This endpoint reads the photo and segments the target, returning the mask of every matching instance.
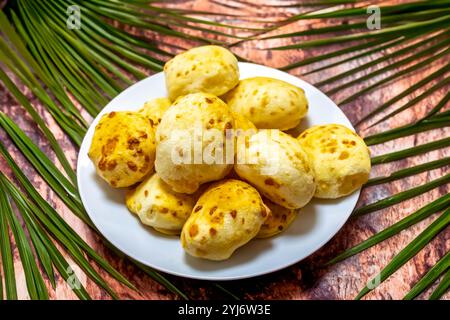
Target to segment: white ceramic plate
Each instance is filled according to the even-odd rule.
[[[103,114],[113,111],[140,109],[147,100],[166,96],[165,82],[163,73],[158,73],[133,85],[114,98],[100,113],[93,122],[85,137],[80,150],[77,169],[78,182],[81,198],[90,217],[97,228],[110,242],[127,255],[144,264],[167,273],[190,278],[213,280],[233,280],[256,276],[282,269],[303,259],[317,250],[333,237],[347,220],[356,204],[360,192],[358,191],[349,196],[336,200],[314,200],[305,207],[290,227],[282,234],[273,238],[253,240],[239,249],[227,261],[215,262],[191,257],[183,251],[178,237],[164,236],[141,224],[138,218],[127,210],[124,201],[124,191],[111,188],[96,175],[94,166],[87,155],[96,125]],[[304,89],[310,106],[307,118],[302,121],[300,130],[313,125],[332,123],[338,123],[353,129],[351,124],[335,103],[319,90],[305,81],[275,69],[250,63],[239,63],[241,79],[257,76],[271,77],[283,80]]]

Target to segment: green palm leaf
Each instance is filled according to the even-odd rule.
[[[431,9],[442,8],[447,8],[448,1],[415,1],[417,2],[385,6],[380,6],[380,11],[383,16],[389,16],[412,12],[422,11]],[[368,14],[365,6],[358,8],[349,8],[333,10],[327,10],[323,12],[310,13],[306,14],[301,14],[290,17],[289,20],[294,21],[303,19],[334,18],[339,18],[364,16]],[[353,1],[331,1],[312,1],[311,3],[333,4],[350,3]]]
[[[429,299],[432,300],[436,300],[440,298],[441,296],[447,292],[450,286],[450,269],[449,271],[448,269],[443,278],[435,290],[430,296]]]
[[[398,101],[427,84],[441,76],[446,73],[450,69],[450,65],[446,64],[444,67],[440,68],[436,71],[424,78],[419,81],[399,94],[395,96],[388,101],[376,108],[361,119],[355,124],[357,125],[366,120],[383,111],[393,104]]]
[[[364,140],[367,145],[374,145],[399,138],[426,131],[439,128],[448,127],[450,124],[450,116],[440,116],[442,117],[424,118],[416,123],[411,124],[389,130],[380,133],[365,137]],[[448,94],[446,100],[450,100],[450,94]]]
[[[435,213],[450,207],[450,194],[448,194],[428,204],[406,217],[387,228],[370,237],[366,240],[351,248],[344,251],[325,264],[330,265],[336,263],[361,252],[393,236],[397,234],[401,231],[425,219]]]
[[[404,300],[410,300],[415,298],[433,283],[438,279],[438,277],[448,269],[450,265],[450,251],[445,256],[438,261],[427,273],[410,291],[404,298]]]
[[[406,41],[409,41],[418,37],[426,34],[426,30],[421,30],[416,33],[404,36],[396,37],[391,40],[385,39],[377,40],[371,43],[366,43],[361,46],[362,49],[367,49],[373,46],[374,48],[355,55],[353,55],[347,58],[339,60],[333,63],[329,63],[322,66],[303,73],[303,75],[307,75],[328,69],[354,60],[366,57],[378,52],[389,49],[396,46],[401,44]],[[356,50],[352,49],[348,52],[355,52],[360,50]],[[385,61],[382,56],[379,61]],[[318,56],[319,58],[324,56]],[[349,48],[354,48],[353,46]]]
[[[422,70],[436,64],[438,68],[430,74],[419,78],[414,84],[369,111],[365,111],[365,116],[355,124],[359,125],[364,121],[373,120],[375,116],[416,91],[421,90],[414,99],[409,99],[406,103],[371,123],[369,128],[394,117],[401,112],[420,103],[440,90],[445,89],[449,85],[448,74],[450,66],[447,60],[450,48],[448,33],[449,1],[421,1],[389,6],[380,5],[382,30],[367,30],[365,25],[367,16],[366,4],[351,8],[335,7],[320,11],[302,13],[285,19],[287,23],[299,20],[319,19],[326,23],[325,27],[316,28],[312,25],[302,30],[260,38],[271,39],[302,37],[292,44],[276,47],[275,50],[306,49],[329,46],[330,50],[320,55],[314,54],[300,61],[295,61],[280,69],[287,70],[299,67],[308,67],[299,71],[305,76],[338,66],[343,67],[347,63],[366,57],[369,62],[340,71],[328,79],[320,79],[317,85],[329,85],[327,94],[334,94],[371,80],[370,84],[345,97],[339,104],[344,104],[352,102],[369,92],[394,83],[398,79],[416,74]],[[450,94],[445,93],[444,97],[422,118],[403,126],[367,136],[364,140],[369,146],[430,130],[447,127],[450,123],[450,111],[444,111],[450,98]],[[329,263],[335,263],[362,251],[398,233],[438,211],[448,208],[448,194],[432,202],[403,219],[352,248],[345,251],[332,259]],[[355,210],[354,214],[359,215],[378,210],[406,200],[439,186],[448,185],[448,174],[435,180],[374,202]],[[401,150],[379,155],[372,158],[372,165],[382,164],[450,146],[450,138],[444,136],[438,140]],[[372,186],[393,181],[423,172],[450,165],[449,157],[440,159],[398,170],[386,176],[375,177],[369,180],[366,186]],[[371,54],[383,52],[383,50],[390,50],[379,57],[373,58]],[[420,293],[428,278],[418,286]],[[442,288],[448,288],[448,284],[442,280]],[[445,290],[441,288],[436,296],[442,295]],[[341,44],[337,51],[335,44]]]
[[[16,98],[18,102],[20,102],[38,125],[48,140],[58,159],[72,182],[76,182],[76,176],[69,162],[64,153],[53,134],[47,127],[44,121],[35,110],[25,97],[13,83],[2,69],[0,69],[0,78],[5,86]]]
[[[322,86],[334,82],[361,71],[393,58],[412,52],[418,48],[425,48],[425,49],[409,57],[396,62],[362,77],[357,78],[338,87],[328,91],[329,95],[351,86],[356,83],[359,83],[384,73],[388,70],[396,69],[405,64],[415,61],[424,56],[437,51],[450,43],[449,37],[449,32],[445,32],[437,36],[430,37],[422,41],[414,43],[401,49],[385,55],[377,59],[372,60],[353,69],[321,81],[315,84]],[[426,45],[437,40],[442,38],[444,40],[426,49]]]
[[[428,227],[416,238],[394,257],[390,263],[376,276],[369,282],[373,283],[379,278],[382,283],[385,280],[420,251],[424,247],[438,234],[445,228],[449,225],[450,221],[450,209],[448,209],[443,213]],[[368,287],[370,286],[365,286],[360,292],[355,299],[360,299],[368,293],[374,289]]]
[[[441,49],[442,43],[436,45],[426,49],[415,55],[411,61],[415,60],[415,59],[431,53],[435,54],[430,57],[402,70],[395,73],[364,88],[341,101],[340,104],[346,104],[352,101],[366,93],[391,81],[417,71],[425,67],[439,59],[446,56],[450,51],[450,47],[448,47],[442,51],[436,53],[435,47]],[[405,60],[409,60],[409,57],[396,63],[392,64],[387,68],[385,68],[385,71],[391,69],[392,66],[396,64],[401,65],[405,63]],[[373,74],[361,77],[360,80],[365,80],[371,78]],[[337,92],[336,89],[332,89],[330,93]],[[339,87],[346,87],[349,85],[346,84]],[[446,44],[450,43],[450,39],[449,41],[445,41]],[[349,83],[355,84],[355,82],[351,81]]]
[[[9,300],[17,300],[17,292],[15,278],[14,262],[13,257],[9,235],[8,221],[5,214],[7,210],[9,210],[5,195],[1,192],[0,197],[0,247],[1,259],[3,268],[3,272],[5,283],[6,298]]]
[[[52,225],[58,228],[58,235],[61,231],[63,232],[64,240],[71,239],[77,243],[89,256],[116,279],[121,282],[134,289],[134,286],[119,273],[114,269],[102,258],[96,253],[89,246],[58,214],[39,194],[33,187],[29,181],[16,165],[7,151],[1,143],[0,148],[1,153],[10,166],[16,176],[27,191],[39,207],[35,207],[35,209],[47,221],[48,226]],[[48,221],[52,221],[52,224]]]
[[[282,70],[290,70],[299,67],[308,65],[319,62],[325,61],[333,58],[340,57],[346,54],[364,51],[358,55],[354,55],[348,58],[338,60],[335,64],[336,65],[369,55],[383,49],[381,49],[383,44],[390,44],[395,41],[397,41],[400,43],[408,39],[407,37],[403,36],[393,36],[386,38],[377,39],[372,41],[364,41],[363,43],[352,46],[347,47],[339,50],[334,50],[328,53],[320,55],[316,55],[288,65],[280,68]],[[328,66],[334,65],[330,63],[324,66],[324,68],[328,68]],[[315,69],[309,72],[310,73],[315,72],[321,69]]]
[[[22,208],[26,208],[32,212],[35,216],[57,240],[59,242],[64,246],[74,260],[91,279],[110,294],[113,298],[117,298],[116,294],[107,284],[89,263],[78,246],[67,236],[67,230],[60,229],[58,225],[51,222],[48,217],[49,212],[43,212],[37,207],[32,205],[16,187],[12,183],[8,183],[7,179],[4,175],[0,175],[0,179],[3,185],[3,190],[8,190],[9,194],[13,197],[16,202],[21,203]],[[33,299],[33,294],[35,290],[33,287],[29,287],[29,291]],[[129,284],[127,280],[124,280],[125,284]],[[116,271],[113,275],[117,273]]]
[[[24,50],[20,50],[25,59],[30,62],[30,52],[36,60],[32,66],[38,77],[50,88],[55,91],[64,109],[73,112],[77,111],[62,88],[65,87],[83,106],[93,117],[99,112],[99,107],[107,103],[106,95],[111,98],[121,91],[124,86],[134,82],[133,76],[139,79],[147,76],[139,67],[160,71],[164,62],[153,55],[171,56],[167,52],[120,29],[112,27],[104,18],[113,18],[123,23],[154,31],[158,33],[203,42],[222,43],[213,39],[191,36],[173,29],[169,25],[181,25],[185,28],[242,39],[234,34],[204,29],[190,23],[219,26],[228,29],[247,29],[188,16],[196,11],[186,11],[133,3],[120,3],[113,1],[76,1],[56,0],[49,6],[43,2],[25,1],[21,0],[5,8],[6,13],[10,16],[22,39],[31,50],[24,56]],[[48,101],[47,102],[62,129],[79,145],[84,134],[72,126],[72,122],[66,121],[56,107]],[[69,5],[78,5],[83,13],[83,28],[76,30],[68,30],[66,25],[67,15],[66,10]],[[8,27],[6,34],[17,47],[20,41],[12,27]],[[132,76],[125,75],[123,70],[129,72]],[[112,78],[108,72],[112,73],[117,79]],[[4,17],[1,22],[8,24]],[[28,85],[24,76],[22,80]],[[22,44],[18,49],[24,49]]]
[[[362,215],[382,209],[412,198],[422,194],[444,184],[450,182],[450,173],[448,174],[424,184],[399,193],[389,197],[376,201],[376,202],[354,210],[353,215],[354,216]]]
[[[36,192],[31,184],[16,165],[7,151],[0,142],[0,152],[7,161],[16,176],[36,203],[46,212],[51,212],[54,218],[60,226],[67,234],[71,234],[72,239],[77,242],[87,251],[93,259],[109,272],[118,280],[123,282],[130,286],[133,286],[106,263],[74,232],[70,228],[65,222],[41,196]],[[54,167],[44,153],[39,150],[11,120],[8,121],[12,123],[14,131],[6,130],[13,135],[18,132],[26,142],[26,144],[18,144],[19,149],[25,154],[32,164],[37,164],[36,168],[40,168],[39,161],[43,161],[47,164],[44,166],[49,172],[39,171],[46,182],[59,173],[56,167]],[[71,205],[74,198],[79,200],[78,192],[73,199],[63,188],[63,184],[53,189],[63,201],[68,204],[70,209],[86,223],[95,229],[92,223],[83,209],[83,211],[77,212],[78,208]],[[157,281],[165,285],[168,289],[186,299],[188,297],[163,276],[156,272],[140,264],[135,263],[146,273]],[[33,149],[32,154],[26,151],[28,145]],[[63,181],[56,178],[53,182],[57,184]],[[0,113],[0,119],[10,119],[5,116]],[[106,243],[109,248],[116,250]]]
[[[72,184],[56,167],[48,158],[20,129],[15,123],[2,113],[0,113],[0,126],[5,130],[13,141],[20,149],[38,172],[55,192],[59,194],[63,194],[62,200],[80,219],[87,220],[87,214],[85,212],[76,188]],[[1,148],[3,155],[6,149]]]
[[[398,151],[378,156],[373,157],[371,161],[373,165],[385,163],[402,159],[412,156],[417,155],[433,150],[450,146],[450,137],[444,138],[439,140],[416,146]]]
[[[422,164],[403,169],[397,171],[392,173],[388,176],[384,176],[372,178],[368,180],[368,182],[364,186],[366,187],[375,185],[389,182],[410,176],[427,171],[442,167],[450,164],[450,157],[444,158]]]
[[[371,39],[388,35],[392,35],[401,33],[408,32],[422,28],[432,27],[445,28],[450,20],[450,15],[445,15],[443,16],[425,21],[408,23],[403,25],[386,28],[374,31],[364,32],[348,35],[338,36],[330,38],[304,41],[301,43],[290,45],[271,48],[269,49],[274,50],[301,49],[335,44],[339,44],[356,40]]]
[[[3,145],[0,142],[0,152],[8,163],[13,171],[17,178],[33,200],[39,207],[44,212],[52,219],[65,234],[70,236],[71,241],[74,241],[89,254],[91,258],[118,280],[131,287],[133,286],[90,248],[70,227],[56,212],[39,194],[34,188],[30,182],[15,163]],[[187,300],[187,296],[163,276],[151,269],[135,262],[135,264],[151,277],[165,286],[170,290]],[[95,229],[92,223],[86,215],[85,222]],[[106,245],[117,253],[116,249],[106,242]],[[58,194],[62,198],[67,197],[66,193]]]
[[[389,113],[385,116],[378,120],[370,126],[374,126],[384,121],[405,110],[413,106],[428,96],[432,94],[436,91],[446,86],[450,83],[450,77],[448,77],[443,80],[437,83],[430,88],[425,91],[419,96],[407,102],[406,104],[399,108]],[[447,93],[447,95],[443,98],[444,104],[450,99],[449,93]],[[438,109],[440,104],[437,105]]]
[[[5,192],[0,192],[0,201],[3,203],[1,207],[5,209],[1,214],[5,216],[11,228],[18,249],[19,255],[21,259],[26,281],[27,286],[31,299],[48,299],[48,292],[43,279],[34,258],[34,256],[24,231],[17,218],[13,212],[9,202],[4,193]],[[5,190],[5,186],[3,185],[3,181],[0,181],[1,190]],[[4,176],[1,174],[0,178]]]

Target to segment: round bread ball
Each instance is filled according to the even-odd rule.
[[[242,115],[234,112],[231,112],[235,120],[235,151],[236,154],[235,159],[235,163],[241,162],[240,157],[244,156],[246,152],[245,151],[245,147],[248,142],[249,137],[257,132],[257,129],[253,123]]]
[[[229,258],[235,250],[248,242],[258,234],[261,226],[269,216],[270,212],[263,202],[257,190],[243,181],[229,179],[221,181],[213,184],[198,200],[191,215],[184,226],[181,235],[181,242],[182,246],[188,254],[197,257],[212,260],[224,260]]]
[[[234,119],[226,104],[214,95],[202,93],[194,93],[179,98],[165,113],[157,129],[156,170],[161,178],[177,192],[186,193],[194,193],[202,183],[219,180],[226,176],[233,166],[234,158],[234,139],[233,135]]]
[[[235,121],[235,124],[237,131],[238,129],[243,130],[252,130],[256,132],[257,130],[256,126],[248,119],[244,116],[240,114],[235,112],[231,112],[233,117]]]
[[[161,180],[159,176],[155,173],[142,182],[135,188],[128,191],[126,195],[126,204],[129,210],[137,215],[143,224],[150,226],[162,233],[172,235],[176,235],[180,234],[182,227],[190,215],[194,206],[195,201],[193,196],[174,192],[165,182]]]
[[[246,158],[244,163],[236,163],[234,168],[237,174],[243,179],[247,181],[254,186],[266,197],[277,204],[289,209],[297,209],[303,207],[310,201],[314,194],[316,186],[313,168],[310,164],[308,156],[303,150],[297,139],[294,138],[279,130],[274,129],[270,130],[264,129],[251,136],[246,147]]]
[[[270,210],[271,214],[269,218],[264,222],[261,228],[256,237],[257,238],[265,238],[272,237],[279,234],[287,229],[295,219],[297,215],[298,210],[294,209],[288,209],[278,205],[267,199],[263,197],[263,201]]]
[[[298,139],[303,148],[308,154],[315,171],[317,182],[317,188],[315,193],[315,197],[322,198],[333,199],[348,195],[358,189],[368,180],[371,168],[370,152],[363,139],[347,127],[336,124],[330,124],[311,127],[299,135]]]
[[[88,155],[93,162],[96,168],[97,174],[113,187],[117,188],[130,186],[142,180],[148,174],[152,171],[154,164],[156,147],[155,134],[148,120],[140,114],[135,112],[111,112],[102,117],[96,127]]]
[[[231,110],[248,118],[258,129],[274,129],[287,130],[295,127],[299,124],[300,120],[306,116],[308,109],[308,103],[303,90],[289,83],[276,79],[261,77],[255,77],[241,80],[237,86],[223,97],[225,101],[229,106]]]
[[[138,112],[144,116],[149,120],[151,125],[155,130],[161,121],[163,115],[166,111],[171,105],[171,101],[167,98],[158,98],[147,101],[144,105]]]
[[[178,97],[192,93],[203,92],[210,93],[218,96],[227,92],[239,83],[239,75],[238,62],[235,56],[228,50],[219,46],[209,45],[194,48],[179,54],[165,64],[164,71],[169,98],[173,101]]]

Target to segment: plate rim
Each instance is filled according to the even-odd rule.
[[[257,272],[235,276],[214,276],[206,274],[202,275],[196,275],[175,271],[156,265],[150,263],[125,251],[114,239],[109,239],[101,229],[94,215],[90,213],[89,206],[85,200],[83,184],[80,183],[81,179],[81,158],[82,151],[86,151],[88,145],[90,144],[87,138],[90,132],[103,114],[105,109],[124,92],[134,86],[135,86],[151,77],[160,76],[164,73],[162,71],[151,75],[134,83],[122,91],[116,96],[108,102],[92,120],[80,146],[76,164],[77,184],[79,195],[89,217],[103,238],[125,255],[131,259],[156,270],[162,272],[172,275],[191,279],[213,281],[228,281],[252,278],[275,272],[291,266],[307,258],[319,250],[335,236],[343,227],[350,217],[353,210],[350,210],[348,214],[337,227],[335,232],[326,237],[303,257],[294,261],[289,261],[272,268]],[[265,68],[273,72],[289,76],[302,81],[319,91],[329,100],[347,121],[347,125],[352,131],[356,131],[349,119],[336,103],[321,90],[303,79],[280,70],[260,64],[245,62],[239,62],[239,67],[246,65],[254,67]],[[361,194],[361,187],[346,197],[356,194],[356,201],[353,208],[356,207]]]

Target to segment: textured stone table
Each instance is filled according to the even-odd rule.
[[[352,246],[381,230],[449,191],[448,184],[402,203],[348,222],[332,240],[312,256],[286,269],[267,275],[247,280],[223,283],[226,288],[244,299],[352,299],[373,275],[383,267],[406,245],[437,217],[433,216],[372,248],[360,254],[328,268],[320,267],[323,263],[343,250]],[[136,285],[140,292],[134,292],[114,281],[102,271],[100,272],[123,299],[172,299],[176,297],[125,260],[119,258],[103,246],[99,238],[70,213],[18,152],[1,130],[0,136],[38,190],[85,239],[114,266],[123,273]],[[367,297],[371,299],[400,299],[432,265],[450,249],[450,232],[447,228],[415,257]],[[287,3],[282,1],[249,1],[255,4],[250,6],[237,1],[224,0],[172,1],[180,7],[232,14],[247,15],[245,19],[234,18],[232,23],[243,26],[262,26],[250,20],[278,21],[300,10],[296,8],[261,8],[260,3]],[[233,46],[234,52],[246,59],[273,67],[279,67],[306,57],[319,54],[329,48],[304,52],[296,50],[284,51],[272,51],[265,48],[293,43],[291,38],[263,41],[255,40]],[[352,122],[437,69],[447,62],[442,59],[417,73],[377,89],[342,107]],[[390,183],[368,188],[363,191],[358,206],[363,205],[435,179],[449,172],[449,168],[445,167]],[[45,152],[54,158],[49,145],[21,106],[0,85],[0,109],[13,119],[33,140]],[[370,130],[365,130],[366,124],[358,128],[362,135],[385,130],[407,123],[421,116],[438,102],[448,90],[448,86],[404,112]],[[450,130],[446,128],[426,132],[371,147],[372,154],[376,155],[413,146],[449,136]],[[227,298],[211,283],[167,276],[194,299]],[[441,149],[418,156],[374,167],[372,176],[383,175],[402,168],[448,156],[450,151]],[[38,109],[62,145],[69,159],[75,165],[77,157],[76,150],[35,98],[26,90],[26,95]],[[301,78],[313,83],[367,62],[365,58]],[[69,299],[76,298],[62,278],[57,278],[58,286],[56,291],[50,289],[51,299]],[[82,281],[93,298],[101,299],[110,297],[82,274]],[[24,277],[16,249],[15,251],[19,296],[23,298],[27,297]],[[337,102],[373,82],[373,79],[363,85],[357,85],[331,96]],[[324,24],[318,21],[287,24],[279,32],[290,32],[309,27],[309,23]],[[0,169],[9,176],[10,172],[4,160],[0,158]],[[397,106],[415,97],[418,91],[400,101]],[[308,69],[295,69],[290,72],[296,76]],[[170,40],[181,46],[189,46],[193,44]],[[387,52],[380,52],[372,57],[377,58]],[[155,37],[151,34],[145,34],[150,39]],[[450,298],[449,292],[443,298]]]

